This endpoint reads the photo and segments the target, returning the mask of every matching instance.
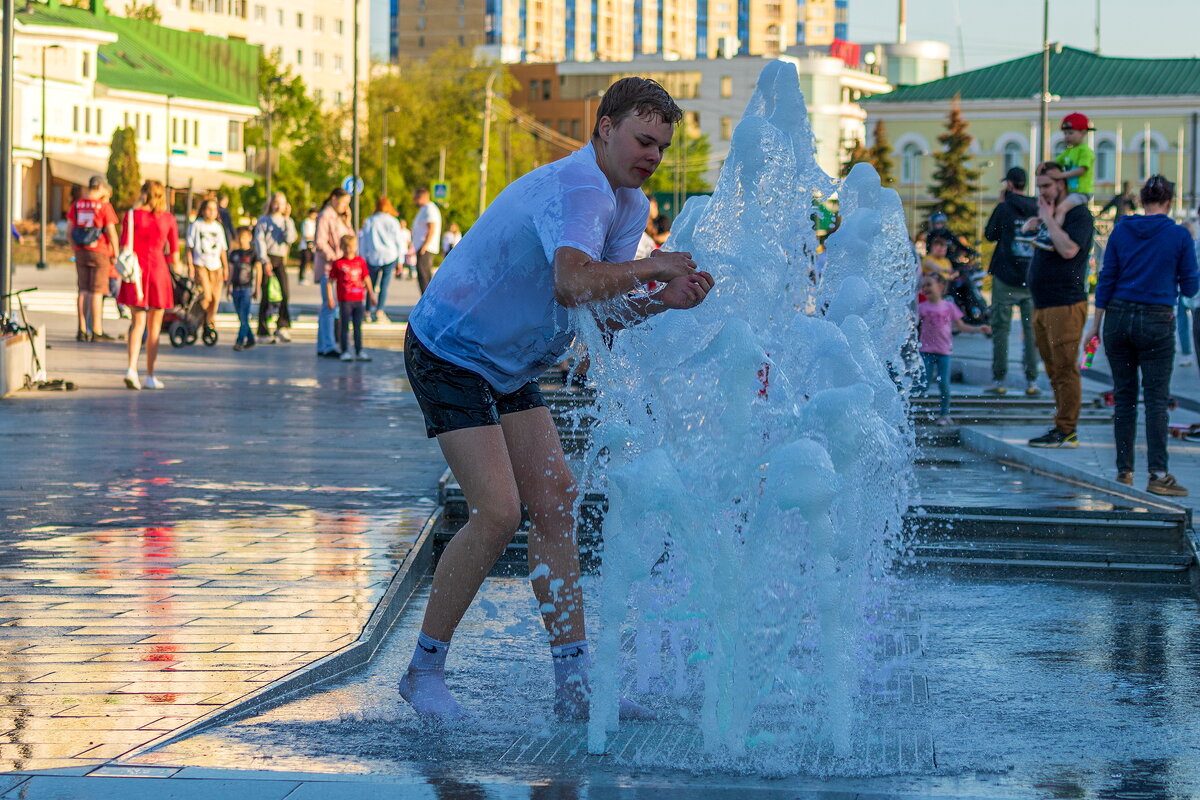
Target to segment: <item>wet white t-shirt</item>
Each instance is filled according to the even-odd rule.
[[[558,247],[572,247],[601,262],[623,262],[633,258],[647,218],[650,202],[639,189],[622,188],[614,191],[597,164],[591,144],[576,153],[530,172],[505,188],[446,258],[410,316],[409,324],[418,338],[436,356],[482,375],[499,394],[512,393],[562,358],[573,338],[566,309],[555,300],[553,261]]]

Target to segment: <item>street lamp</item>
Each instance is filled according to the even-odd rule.
[[[359,10],[360,0],[353,0],[353,36],[352,55],[353,59],[352,76],[353,80],[352,95],[352,184],[353,192],[352,201],[353,229],[358,231],[360,222],[360,200],[359,181],[360,159],[359,126]]]
[[[272,191],[272,163],[271,156],[272,136],[271,127],[274,109],[274,98],[271,87],[281,84],[282,80],[280,76],[274,76],[268,80],[265,94],[266,106],[264,119],[265,151],[266,159],[264,173],[265,195],[269,205]]]
[[[14,41],[14,0],[0,0],[2,8],[0,27],[0,51],[6,55],[0,62],[0,315],[6,315],[11,304],[8,297],[12,282],[12,222],[13,214],[12,169],[13,76],[14,66],[12,57]]]
[[[388,197],[388,158],[390,146],[389,133],[388,129],[389,123],[389,115],[397,112],[401,110],[399,106],[394,105],[388,107],[383,110],[383,130],[382,153],[382,182],[381,193],[383,197]]]
[[[494,82],[499,73],[494,69],[489,75],[485,87],[485,96],[483,118],[483,128],[480,173],[479,198],[478,215],[482,216],[486,203],[488,168],[490,141],[490,128],[492,101],[492,93]]]
[[[41,58],[41,85],[42,91],[41,106],[40,195],[39,224],[39,259],[36,266],[40,271],[48,268],[46,257],[46,236],[48,191],[48,170],[46,154],[46,98],[47,94],[46,85],[47,78],[46,71],[46,51],[52,49],[63,49],[61,45],[54,44],[42,47]]]

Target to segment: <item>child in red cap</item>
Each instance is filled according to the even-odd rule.
[[[1094,191],[1094,174],[1095,154],[1086,141],[1087,132],[1093,129],[1086,115],[1076,112],[1067,115],[1062,121],[1061,128],[1067,148],[1056,160],[1060,167],[1059,171],[1046,173],[1051,179],[1066,180],[1069,194],[1056,210],[1055,215],[1061,226],[1069,209],[1089,203]],[[1043,250],[1053,250],[1053,244],[1044,226],[1041,226],[1034,237],[1015,237],[1021,241],[1026,241]]]

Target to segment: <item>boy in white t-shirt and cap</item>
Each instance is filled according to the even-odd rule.
[[[702,302],[713,284],[712,276],[698,270],[689,253],[656,251],[653,257],[633,260],[648,215],[648,201],[640,188],[660,163],[682,112],[663,88],[654,81],[630,77],[616,82],[602,97],[590,143],[572,155],[532,171],[506,188],[449,254],[410,316],[405,349],[407,375],[425,416],[428,436],[436,437],[470,507],[470,519],[447,546],[438,565],[413,660],[400,682],[400,693],[423,716],[451,720],[464,714],[444,683],[444,663],[452,635],[487,574],[516,531],[524,504],[530,515],[529,562],[532,583],[550,639],[556,683],[555,712],[561,720],[581,720],[587,717],[589,652],[585,631],[574,508],[577,489],[537,381],[538,374],[561,359],[572,339],[567,309],[624,295],[653,281],[663,286],[629,304],[640,319],[670,309],[690,309]],[[652,718],[649,710],[622,698],[623,718]]]

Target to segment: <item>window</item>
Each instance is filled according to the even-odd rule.
[[[82,73],[82,77],[86,79],[90,78],[91,68],[90,53],[86,50],[81,53],[82,58],[81,63]]]
[[[344,35],[344,21],[341,19],[336,19],[334,24],[335,34],[339,36]]]
[[[558,132],[564,136],[568,134],[569,128],[569,120],[563,119],[558,119]]]
[[[91,107],[84,107],[84,133],[91,133],[91,126],[92,122],[91,117]]]
[[[542,80],[542,100],[551,100],[551,80]]]
[[[200,145],[199,121],[195,120],[193,123],[193,134],[192,139],[193,145]]]
[[[343,72],[344,64],[344,57],[340,54],[335,54],[333,57],[333,70],[335,73],[339,73]]]
[[[322,70],[324,61],[323,57],[323,53],[319,52],[314,52],[313,57],[313,65],[316,70]]]
[[[1095,157],[1095,181],[1101,183],[1115,183],[1115,168],[1116,150],[1115,143],[1110,140],[1101,140],[1096,144]]]
[[[129,127],[129,112],[126,110],[123,114],[123,123],[122,127]]]
[[[302,12],[296,12],[296,26],[299,30],[304,28],[304,16]]]
[[[183,120],[182,129],[182,144],[187,145],[189,142],[189,130],[187,122]]]
[[[266,15],[266,7],[263,5],[254,5],[254,21],[260,23],[265,23]]]
[[[722,76],[720,79],[720,98],[732,98],[732,76]]]
[[[230,4],[230,13],[234,16],[243,19],[245,19],[247,15],[247,5],[246,0],[233,0]]]
[[[424,35],[418,35],[418,48],[424,49],[425,45]]]
[[[240,152],[243,148],[243,130],[241,122],[234,120],[228,120],[227,152]]]
[[[282,28],[285,23],[285,13],[283,9],[277,9],[277,25]]]
[[[457,27],[461,28],[465,27],[465,16],[460,14],[457,18]]]
[[[98,108],[96,110],[96,116],[95,125],[97,133],[103,133],[102,120],[102,109]]]
[[[343,92],[339,90],[335,92],[335,103],[340,106],[343,102]]]
[[[79,106],[74,106],[73,111],[73,131],[77,133],[80,131],[80,110]]]
[[[913,143],[909,143],[902,148],[901,159],[901,183],[911,185],[920,183],[921,159],[923,154],[919,146]]]
[[[537,80],[531,80],[529,86],[529,102],[537,102],[539,98],[539,92],[540,82]]]
[[[316,15],[318,16],[314,16],[314,30],[318,32],[324,32],[324,20],[323,16]]]
[[[148,143],[151,139],[151,114],[146,114],[144,118],[144,138]]]
[[[179,141],[178,128],[178,119],[176,118],[171,119],[170,136],[171,143],[175,143]]]
[[[577,140],[581,139],[580,138],[580,131],[581,133],[580,120],[578,119],[571,119],[571,137]]]
[[[727,141],[731,140],[732,134],[732,118],[727,116],[721,117],[720,124],[720,136],[723,141]]]
[[[1147,145],[1144,141],[1139,150],[1140,181],[1145,182],[1153,175],[1160,174],[1161,169],[1160,160],[1160,147],[1156,139],[1150,138]]]
[[[426,20],[425,16],[419,16],[417,20],[416,30],[421,31],[425,29],[426,24]]]
[[[303,66],[303,50],[297,48],[296,55],[296,62],[297,66]]]
[[[1005,172],[1015,167],[1022,167],[1024,162],[1025,154],[1019,142],[1010,141],[1004,145],[1002,158],[1003,168]]]

